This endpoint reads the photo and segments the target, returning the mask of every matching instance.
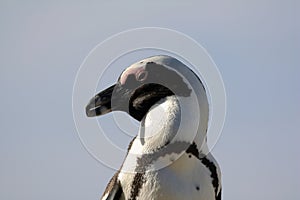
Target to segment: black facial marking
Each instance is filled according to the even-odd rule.
[[[182,77],[175,71],[170,69],[165,66],[152,62],[146,63],[144,71],[140,72],[140,74],[128,74],[124,83],[117,85],[115,92],[116,95],[119,99],[116,98],[117,106],[119,109],[128,113],[137,120],[140,122],[152,106],[160,100],[168,96],[172,96],[173,95],[186,97],[190,96],[192,91]],[[120,82],[120,76],[117,82]]]
[[[136,88],[138,84],[137,85],[136,77],[132,74],[128,75],[128,76],[125,83],[123,87],[127,89],[134,89]]]
[[[143,120],[142,119],[153,105],[163,98],[174,95],[174,93],[167,88],[163,86],[158,84],[151,83],[142,86],[135,90],[134,94],[130,97],[129,104],[129,114],[133,117],[139,121]]]
[[[200,190],[199,186],[196,186],[196,190],[200,191],[198,190]]]
[[[156,81],[160,80],[159,84],[163,85],[169,89],[178,96],[182,96],[186,97],[190,96],[192,90],[188,87],[187,83],[185,83],[183,79],[177,72],[157,63],[153,62],[147,62],[145,70],[149,72],[149,77],[148,75],[147,81],[150,82],[159,83]]]
[[[161,99],[170,96],[174,95],[187,97],[190,96],[192,90],[188,86],[184,81],[182,77],[173,70],[171,70],[164,66],[153,62],[147,62],[145,69],[148,73],[147,79],[144,81],[143,85],[139,86],[134,93],[130,99],[129,114],[139,121],[141,121],[151,107],[157,102]],[[138,86],[141,83],[134,82],[134,80],[131,81],[127,80],[126,83],[129,82]]]

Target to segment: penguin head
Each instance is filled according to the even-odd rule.
[[[88,117],[100,116],[113,111],[124,111],[137,120],[141,121],[152,106],[165,97],[174,95],[184,97],[189,97],[192,91],[192,90],[183,75],[171,67],[172,62],[180,63],[182,68],[186,68],[185,71],[190,69],[177,60],[169,56],[154,56],[135,63],[123,71],[118,79],[117,83],[111,86],[97,94],[91,99],[86,107],[86,113]]]

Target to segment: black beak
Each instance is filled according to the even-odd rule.
[[[134,90],[125,88],[121,85],[118,83],[114,85],[113,85],[101,92],[91,99],[86,107],[86,115],[89,117],[93,117],[103,115],[110,112],[115,111],[124,111],[128,113],[129,113],[129,101],[131,96],[134,91]]]
[[[112,107],[111,102],[113,92],[116,85],[113,85],[99,93],[89,101],[88,105],[86,107],[86,115],[89,117],[91,117],[103,115],[112,111]]]

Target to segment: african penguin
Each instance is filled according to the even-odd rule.
[[[180,61],[170,56],[161,55],[144,59],[130,66],[122,72],[116,84],[99,93],[91,99],[86,108],[86,113],[88,117],[100,116],[113,111],[124,111],[140,122],[139,133],[130,143],[126,157],[121,167],[109,182],[101,199],[106,200],[182,200],[186,199],[193,200],[221,200],[221,174],[220,169],[216,161],[207,149],[206,141],[209,113],[209,106],[205,88],[197,75]]]

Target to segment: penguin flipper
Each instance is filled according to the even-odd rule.
[[[124,199],[124,195],[122,187],[119,180],[117,180],[117,179],[119,172],[117,172],[112,178],[107,186],[105,191],[101,199],[102,200],[120,200]]]
[[[221,195],[222,197],[222,190],[221,188],[216,198],[216,200],[221,200],[222,199]]]

